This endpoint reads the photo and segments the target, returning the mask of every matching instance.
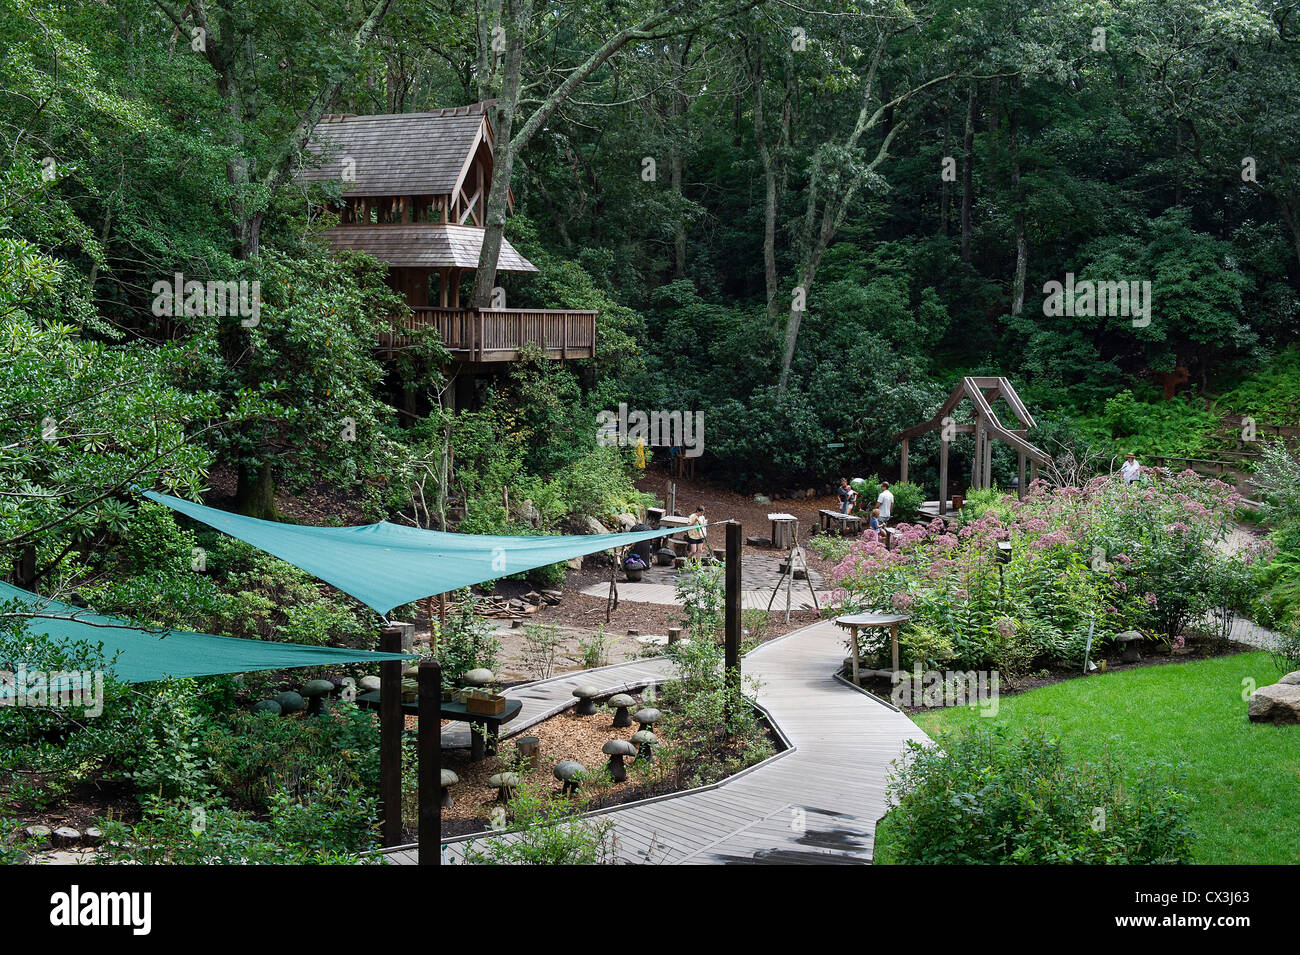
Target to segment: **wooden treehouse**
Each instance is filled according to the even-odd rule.
[[[410,316],[394,320],[393,331],[381,337],[379,350],[390,355],[409,345],[413,329],[435,328],[460,371],[487,371],[518,358],[526,345],[536,345],[550,359],[594,357],[596,312],[589,310],[477,308],[462,303],[472,289],[484,233],[483,225],[493,167],[493,131],[482,103],[471,106],[412,114],[326,116],[315,128],[308,149],[322,158],[320,164],[299,174],[307,182],[339,181],[343,188],[339,224],[325,232],[332,248],[364,251],[387,263],[389,284],[410,306]],[[536,273],[538,269],[503,238],[498,267],[500,273]]]
[[[895,434],[892,439],[901,443],[900,481],[908,480],[909,445],[910,439],[937,430],[941,435],[940,448],[938,514],[945,514],[949,506],[949,446],[958,434],[972,434],[974,439],[970,488],[979,489],[992,487],[992,441],[997,438],[1015,448],[1018,458],[1018,496],[1023,499],[1026,488],[1026,462],[1032,467],[1031,480],[1037,480],[1039,464],[1051,463],[1048,455],[1027,440],[1028,430],[1035,427],[1035,421],[1007,378],[1001,377],[965,377],[949,396],[934,417],[923,423]],[[992,405],[1000,398],[1005,401],[1019,424],[1015,429],[1004,426]],[[957,424],[952,415],[964,400],[971,401],[973,422]]]

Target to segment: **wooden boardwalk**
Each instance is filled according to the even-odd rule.
[[[757,698],[792,745],[791,749],[715,787],[605,811],[601,816],[613,822],[619,861],[634,863],[846,864],[870,862],[876,822],[886,809],[885,790],[891,762],[903,752],[906,740],[926,737],[907,717],[833,677],[845,655],[843,630],[823,621],[760,646],[744,657],[743,671],[761,682]],[[539,718],[527,716],[556,711],[568,702],[571,689],[582,681],[608,689],[662,678],[667,672],[667,661],[656,659],[609,667],[524,686],[510,693],[525,699],[525,710],[512,734]],[[402,847],[387,854],[392,863],[415,864],[414,847]],[[459,855],[457,842],[447,846],[449,860]]]

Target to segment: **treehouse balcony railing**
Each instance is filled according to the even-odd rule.
[[[393,332],[381,335],[380,350],[391,351],[408,346],[412,341],[411,332],[433,327],[454,358],[462,361],[495,362],[517,360],[525,345],[536,345],[548,358],[594,358],[596,311],[543,309],[491,309],[424,307],[413,307],[408,316],[394,320]]]

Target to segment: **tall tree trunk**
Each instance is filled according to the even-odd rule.
[[[502,4],[505,47],[504,66],[493,125],[495,138],[494,163],[484,222],[482,246],[470,304],[477,309],[490,306],[497,273],[496,268],[503,239],[513,167],[518,145],[513,141],[514,124],[520,89],[522,56],[532,14],[532,0],[507,0]]]
[[[689,100],[684,91],[682,85],[689,68],[689,55],[694,39],[692,35],[685,37],[678,59],[678,79],[675,88],[671,93],[672,143],[670,158],[670,186],[676,202],[677,213],[674,224],[674,258],[673,277],[678,280],[685,275],[686,265],[687,230],[684,211],[683,186],[683,144],[690,141],[688,120]]]
[[[939,217],[938,234],[945,237],[948,233],[951,204],[951,185],[946,177],[941,176],[939,204]],[[944,161],[951,156],[950,148],[951,144],[952,92],[951,87],[948,92],[948,97],[943,110],[943,139],[941,156]]]
[[[821,259],[838,232],[861,187],[887,159],[894,137],[906,126],[906,120],[895,120],[895,111],[905,102],[929,88],[952,78],[952,73],[920,83],[873,109],[871,105],[876,99],[876,79],[891,33],[882,29],[868,69],[861,79],[862,87],[858,117],[852,130],[842,144],[843,154],[851,155],[865,134],[876,131],[883,132],[878,149],[873,159],[857,175],[846,175],[847,184],[831,189],[824,197],[819,193],[824,185],[821,174],[816,167],[810,172],[802,230],[803,252],[798,289],[802,291],[802,303],[792,302],[787,321],[786,341],[778,383],[778,394],[784,395],[787,389],[790,370],[795,352],[802,313],[811,297],[813,284]]]
[[[1018,152],[1019,112],[1018,104],[1011,109],[1009,132],[1009,143],[1013,200],[1015,204],[1014,221],[1016,252],[1011,313],[1014,317],[1020,315],[1024,305],[1027,264],[1027,244],[1024,207],[1025,200],[1020,187],[1021,173]]]
[[[961,230],[960,253],[962,262],[969,265],[971,253],[971,223],[973,180],[973,148],[976,89],[975,83],[971,82],[969,88],[963,144],[961,212]]]
[[[241,463],[238,470],[238,482],[235,497],[235,506],[238,513],[264,520],[273,520],[278,519],[275,504],[275,488],[273,470],[270,462],[266,461],[256,468]]]
[[[634,40],[661,40],[671,34],[697,30],[702,23],[712,18],[707,11],[680,27],[666,29],[665,24],[696,6],[695,0],[671,0],[648,14],[636,24],[619,30],[565,75],[564,79],[514,132],[513,125],[518,114],[519,68],[532,10],[532,0],[507,0],[503,5],[506,20],[522,29],[506,29],[506,61],[499,94],[498,115],[501,120],[509,119],[509,129],[496,128],[495,164],[485,220],[483,239],[476,273],[472,304],[479,307],[490,301],[503,237],[507,206],[506,197],[515,158],[554,113],[587,79],[616,53]]]

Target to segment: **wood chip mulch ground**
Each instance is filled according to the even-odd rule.
[[[624,760],[628,770],[626,782],[614,783],[605,770],[609,758],[600,751],[612,739],[630,740],[640,726],[612,727],[614,710],[600,705],[595,716],[578,716],[572,708],[533,726],[516,736],[502,741],[498,754],[473,763],[467,750],[444,750],[442,767],[453,770],[461,781],[451,789],[454,805],[441,811],[444,837],[486,830],[498,805],[496,791],[487,787],[490,776],[511,770],[517,738],[534,736],[540,740],[540,755],[523,775],[524,780],[546,791],[559,793],[562,785],[551,772],[558,761],[569,759],[582,763],[589,772],[580,789],[586,798],[586,810],[652,796],[673,788],[662,759],[649,764]],[[673,744],[658,726],[655,730],[661,746]]]

